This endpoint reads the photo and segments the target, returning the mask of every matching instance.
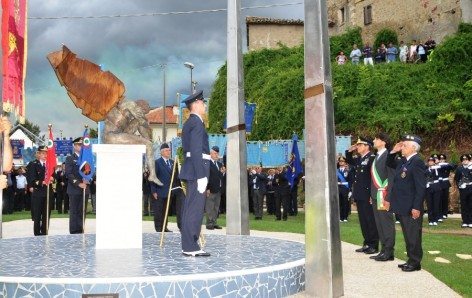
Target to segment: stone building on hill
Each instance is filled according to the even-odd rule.
[[[430,36],[437,42],[441,42],[445,36],[455,33],[460,22],[472,22],[472,0],[339,0],[328,0],[328,20],[329,36],[343,33],[347,28],[357,26],[361,28],[363,40],[373,43],[376,33],[383,28],[390,28],[397,32],[399,40],[403,40],[407,43],[414,39],[424,41]],[[296,46],[303,42],[304,28],[304,22],[300,20],[276,19],[264,17],[246,17],[248,51],[266,48],[277,48],[279,43],[291,47]]]

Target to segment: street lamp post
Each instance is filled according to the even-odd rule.
[[[195,66],[190,62],[186,62],[185,61],[184,66],[190,69],[190,91],[192,95],[194,93],[193,84],[193,70]]]
[[[162,142],[166,142],[166,64],[162,64],[161,67],[163,70],[163,115],[162,138]]]

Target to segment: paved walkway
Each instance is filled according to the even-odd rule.
[[[376,262],[369,259],[367,255],[353,252],[358,246],[343,242],[342,245],[344,288],[345,297],[437,297],[460,297],[460,296],[425,270],[409,273],[403,272],[396,266],[404,261],[396,259],[392,262]],[[29,237],[33,235],[33,223],[29,220],[21,220],[3,223],[3,238]],[[260,236],[304,242],[304,235],[299,234],[255,231],[251,231],[251,235],[256,236]],[[51,220],[49,235],[59,235],[68,234],[68,219],[61,218]],[[85,229],[86,233],[95,233],[95,219],[87,219]],[[149,221],[143,221],[143,232],[148,233],[154,233],[153,222]],[[206,231],[204,228],[204,232],[210,234],[224,234],[226,230],[220,230]],[[171,230],[177,231],[177,227],[173,222],[168,225]],[[305,297],[304,293],[300,293],[295,297]]]

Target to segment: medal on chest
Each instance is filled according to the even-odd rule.
[[[407,174],[407,169],[405,168],[403,168],[402,172],[400,176],[402,177],[400,178],[405,178]]]

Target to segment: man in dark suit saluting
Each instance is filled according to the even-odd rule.
[[[183,206],[182,215],[182,227],[181,231],[182,251],[185,256],[192,256],[196,257],[205,256],[210,256],[210,254],[202,250],[198,244],[204,212],[205,204],[205,193],[208,182],[210,170],[210,154],[208,136],[202,118],[206,111],[206,107],[203,96],[203,91],[200,90],[189,96],[184,101],[190,112],[190,116],[183,126],[182,135],[182,143],[184,158],[184,162],[181,169],[180,179],[187,181],[187,191]]]
[[[380,242],[381,244],[381,250],[379,254],[370,258],[378,261],[390,261],[394,260],[395,230],[395,222],[392,213],[388,213],[390,198],[390,190],[393,184],[394,169],[387,167],[386,162],[391,144],[389,136],[385,133],[382,132],[377,134],[373,142],[377,152],[376,157],[372,165],[371,172],[371,176],[372,180],[371,189],[372,206]]]
[[[418,154],[420,149],[421,139],[413,135],[407,135],[402,138],[402,142],[397,143],[389,155],[387,161],[387,166],[395,168],[395,172],[390,197],[390,206],[389,210],[399,216],[400,221],[406,245],[408,260],[405,264],[398,265],[399,268],[406,272],[421,270],[421,260],[423,255],[422,244],[422,227],[423,203],[426,187],[426,168],[425,164]],[[401,152],[403,159],[396,159],[396,153]]]

